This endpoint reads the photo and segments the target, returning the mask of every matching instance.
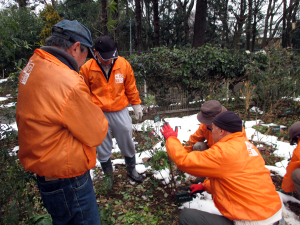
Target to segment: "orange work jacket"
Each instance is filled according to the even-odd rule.
[[[271,179],[269,170],[265,167],[265,163],[257,148],[246,139],[241,131],[229,135],[223,138],[205,151],[194,151],[188,152],[176,137],[171,137],[166,140],[166,148],[169,156],[175,162],[179,169],[197,177],[210,177],[204,182],[205,190],[212,194],[214,203],[223,216],[231,220],[245,220],[256,221],[268,219],[281,209],[281,201],[279,195],[276,191]]]
[[[204,142],[206,139],[207,141],[207,146],[210,147],[214,144],[214,141],[212,137],[212,133],[211,131],[207,129],[207,125],[203,124],[200,124],[200,125],[196,132],[189,137],[189,141],[187,141],[184,147],[186,150],[191,151],[193,150],[193,147],[195,143],[200,142]],[[246,133],[244,127],[242,129],[243,134],[247,139]]]
[[[108,82],[101,69],[95,60],[91,59],[84,64],[81,68],[79,74],[83,76],[85,82],[90,89],[92,96],[93,102],[100,107],[103,111],[108,112],[115,111],[119,111],[127,107],[129,103],[133,105],[142,103],[139,97],[139,93],[136,86],[136,82],[132,68],[128,61],[122,57],[119,56],[116,60],[112,68],[110,76]]]
[[[294,149],[293,154],[291,160],[288,165],[286,169],[287,172],[286,173],[283,179],[281,187],[284,191],[288,193],[294,191],[295,189],[293,182],[291,178],[291,175],[294,170],[298,168],[300,168],[300,146],[298,141],[298,144],[296,148]]]
[[[27,65],[20,74],[17,104],[16,117],[18,128],[19,150],[18,157],[25,170],[31,171],[41,176],[61,178],[67,178],[81,175],[95,166],[96,160],[96,153],[95,146],[100,145],[106,136],[108,128],[108,123],[101,109],[95,105],[92,101],[89,90],[78,74],[52,55],[40,49],[36,49],[33,55],[30,59]]]

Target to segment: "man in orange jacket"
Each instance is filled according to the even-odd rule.
[[[265,163],[259,152],[254,145],[249,142],[242,132],[242,121],[240,117],[233,112],[227,111],[216,116],[212,121],[212,136],[215,144],[205,151],[187,151],[177,138],[177,132],[172,129],[169,124],[165,124],[161,131],[166,140],[166,146],[167,152],[170,157],[181,170],[195,176],[201,176],[210,177],[202,184],[196,184],[191,186],[192,192],[199,191],[206,191],[212,194],[215,205],[223,216],[212,214],[198,210],[192,209],[184,209],[181,213],[179,220],[179,224],[186,224],[190,225],[197,224],[246,224],[250,225],[259,224],[275,224],[282,219],[282,204],[279,196],[271,179],[269,170],[265,167]]]
[[[286,173],[283,179],[281,188],[286,192],[288,193],[294,191],[295,189],[300,197],[300,143],[299,145],[300,139],[300,122],[298,121],[291,126],[289,130],[289,135],[291,139],[290,145],[297,143],[297,147],[294,149],[292,157],[286,169]]]
[[[207,149],[213,145],[214,143],[212,136],[211,130],[212,126],[212,121],[214,117],[223,112],[227,111],[227,109],[223,106],[222,106],[220,102],[216,100],[212,100],[205,102],[201,107],[200,111],[197,115],[197,120],[201,123],[197,131],[189,137],[189,141],[187,141],[184,147],[187,151],[198,150],[202,151]]]
[[[131,104],[134,111],[136,120],[141,120],[143,115],[141,106],[140,105],[141,101],[139,97],[139,93],[136,86],[136,82],[132,68],[128,61],[125,58],[118,56],[118,53],[115,42],[109,36],[105,35],[99,37],[95,43],[95,51],[96,59],[91,59],[84,64],[80,70],[80,74],[89,88],[94,102],[98,107],[102,109],[109,123],[109,127],[106,138],[101,145],[97,147],[97,156],[103,170],[107,178],[105,187],[111,191],[113,184],[113,170],[111,161],[112,149],[112,132],[115,137],[122,154],[124,155],[128,176],[137,182],[141,183],[143,180],[141,175],[137,173],[135,167],[136,163],[135,156],[135,146],[132,137],[133,128],[132,127],[132,120],[129,114],[127,106]]]
[[[20,74],[16,115],[18,127],[18,137],[20,149],[18,155],[21,163],[25,169],[37,174],[37,181],[44,205],[51,216],[54,224],[85,224],[100,225],[100,220],[97,203],[89,170],[96,165],[96,151],[95,147],[101,144],[105,137],[108,129],[108,123],[101,109],[93,103],[89,89],[78,74],[79,68],[85,61],[88,54],[92,54],[92,41],[90,31],[78,21],[63,20],[52,27],[52,35],[46,39],[46,46],[35,50],[27,65]]]

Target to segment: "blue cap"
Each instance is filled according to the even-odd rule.
[[[93,57],[92,45],[93,45],[92,41],[91,34],[88,28],[87,28],[76,20],[71,20],[73,21],[67,20],[65,19],[54,25],[53,27],[61,28],[63,30],[60,32],[54,32],[52,28],[52,35],[55,36],[65,39],[72,42],[79,42],[85,46],[88,47],[89,51],[88,57]]]

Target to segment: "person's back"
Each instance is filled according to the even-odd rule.
[[[85,60],[92,43],[89,30],[76,21],[63,20],[54,26],[52,36],[46,39],[47,46],[35,50],[27,65],[20,74],[17,105],[16,116],[18,127],[18,136],[20,149],[18,155],[21,163],[26,170],[36,173],[39,190],[46,208],[51,215],[54,224],[76,224],[82,223],[99,225],[100,221],[97,204],[89,171],[96,164],[96,151],[95,146],[100,145],[106,135],[108,128],[108,123],[101,109],[92,102],[89,90],[78,74],[78,68]]]
[[[100,136],[102,135],[104,139],[107,128],[103,122],[104,115],[100,113],[86,113],[84,121],[80,121],[81,114],[89,108],[93,112],[100,111],[96,105],[86,104],[90,100],[89,91],[85,84],[75,71],[71,69],[52,55],[38,48],[21,74],[18,92],[18,101],[16,115],[19,132],[19,142],[20,146],[19,157],[21,162],[27,170],[37,173],[41,176],[64,178],[79,175],[94,167],[96,160],[96,154],[94,150],[91,146],[95,146],[101,142]],[[79,105],[85,105],[86,108],[78,108],[74,103]],[[29,78],[25,81],[24,77],[28,74]],[[82,144],[86,145],[83,152]],[[86,161],[87,155],[91,157]],[[99,124],[95,128],[95,123]]]
[[[205,190],[213,194],[214,203],[224,216],[232,220],[250,220],[254,221],[267,219],[276,213],[281,207],[281,201],[270,176],[270,172],[265,166],[264,160],[255,146],[251,143],[243,136],[242,132],[236,132],[224,137],[210,148],[201,154],[201,165],[209,165],[212,167],[202,167],[197,170],[197,174],[204,174],[210,178],[204,182]]]

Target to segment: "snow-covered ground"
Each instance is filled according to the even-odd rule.
[[[287,161],[292,154],[296,145],[292,146],[286,142],[279,141],[276,136],[264,135],[254,129],[253,126],[259,123],[263,123],[263,121],[258,120],[256,121],[245,121],[245,128],[248,140],[259,141],[268,145],[271,145],[277,149],[274,154],[278,156],[285,157],[283,161],[276,163],[276,166],[265,166],[271,171],[271,175],[275,173],[283,177],[286,172]],[[197,114],[195,114],[190,116],[170,118],[165,119],[171,126],[173,129],[176,125],[179,128],[178,137],[181,142],[188,140],[190,135],[194,133],[198,128],[200,124],[197,119]],[[210,194],[204,192],[202,197],[199,193],[197,198],[190,202],[184,203],[182,207],[193,208],[217,214],[221,214],[216,207],[215,207]],[[299,217],[287,208],[284,203],[283,214],[286,222],[291,225],[295,225],[300,224]],[[146,151],[141,154],[139,153],[136,154],[137,166],[137,171],[142,174],[147,170],[152,170],[152,167],[145,167],[142,159],[152,155]],[[161,135],[159,131],[162,124],[161,121],[156,123],[152,120],[147,120],[142,123],[133,125],[135,130],[142,130],[142,127],[152,126],[157,134]],[[169,181],[169,169],[165,169],[161,171],[153,171],[156,177],[156,178],[164,180],[167,184]],[[16,122],[11,124],[1,124],[0,135],[2,139],[6,136],[1,135],[5,130],[17,130]],[[278,192],[283,203],[290,201],[295,202],[300,204],[300,201],[288,195]],[[125,164],[124,159],[116,159],[111,161],[115,164]],[[116,152],[120,151],[118,146],[115,140],[113,140],[114,146],[113,151]],[[12,151],[12,155],[19,149],[17,145]],[[192,177],[186,173],[187,179]],[[161,148],[160,142],[156,147]],[[9,107],[13,104],[9,104],[4,107]],[[276,124],[263,124],[267,126]],[[100,166],[98,160],[96,166]],[[91,175],[93,176],[93,171],[91,171]],[[128,110],[132,110],[130,106]],[[9,96],[4,97],[8,98]],[[257,109],[253,109],[259,111]]]
[[[5,79],[0,79],[0,83],[3,83],[7,81],[9,79],[7,78],[3,78]]]

